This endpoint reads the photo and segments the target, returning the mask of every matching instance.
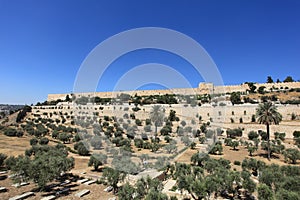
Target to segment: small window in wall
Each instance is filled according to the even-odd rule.
[[[244,115],[248,114],[247,113],[245,109],[244,111]]]
[[[234,115],[234,111],[232,111],[232,115]]]
[[[210,116],[209,112],[208,114],[207,112],[207,116]]]
[[[219,116],[223,115],[222,114],[221,111],[218,112]]]

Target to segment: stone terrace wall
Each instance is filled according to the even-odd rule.
[[[256,112],[257,104],[249,104],[221,106],[217,106],[215,107],[209,104],[204,104],[201,106],[192,107],[181,104],[168,105],[164,104],[160,106],[165,107],[166,115],[167,117],[171,110],[175,110],[177,115],[181,120],[185,120],[189,125],[192,120],[198,121],[198,117],[201,115],[203,122],[209,121],[211,117],[214,123],[218,123],[220,127],[228,128],[237,127],[243,127],[247,128],[246,134],[249,130],[248,126],[253,128],[253,130],[259,129],[263,129],[264,125],[252,124],[251,122],[251,118]],[[62,116],[67,119],[65,124],[69,124],[73,117],[75,120],[79,116],[88,116],[91,118],[95,117],[94,112],[99,112],[96,116],[97,121],[105,116],[116,116],[118,119],[123,118],[124,114],[128,114],[134,113],[137,119],[144,120],[148,118],[153,105],[138,106],[142,109],[136,113],[131,110],[136,106],[127,104],[121,105],[94,105],[90,104],[84,106],[74,105],[71,103],[63,103],[60,103],[56,106],[33,106],[32,115],[38,115],[43,118],[61,119]],[[282,115],[285,122],[287,121],[290,123],[292,113],[300,116],[300,107],[297,105],[277,105],[279,111]],[[285,125],[285,126],[273,126],[276,131],[286,132],[291,139],[293,130],[299,130],[299,121],[293,121],[296,126]],[[231,124],[231,117],[235,121]],[[67,115],[72,116],[71,118],[66,118]],[[243,123],[239,122],[242,117]],[[103,110],[99,109],[103,106]],[[128,107],[128,111],[124,109]],[[50,118],[50,112],[52,116]],[[283,121],[281,124],[284,125]]]

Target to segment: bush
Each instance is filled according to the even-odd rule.
[[[234,165],[240,166],[241,164],[241,162],[236,160],[234,161]]]
[[[226,132],[228,138],[230,138],[235,139],[237,137],[241,137],[242,135],[242,129],[238,128],[234,129],[228,129]]]
[[[181,124],[183,127],[187,124],[186,123],[185,121],[181,121],[180,125]]]
[[[296,164],[298,162],[296,161],[300,159],[300,151],[298,149],[294,149],[290,148],[288,149],[286,149],[283,154],[284,154],[285,160],[287,163],[289,160],[292,164]]]
[[[134,139],[134,145],[138,148],[143,148],[143,145],[144,143],[142,139]]]
[[[146,119],[145,123],[147,124],[145,125],[151,125],[151,120],[150,119]]]
[[[82,156],[86,156],[89,155],[89,152],[87,144],[82,143],[84,142],[78,142],[80,143],[76,143],[74,146],[74,149],[77,150],[78,154]]]
[[[64,143],[71,141],[70,140],[70,135],[64,132],[62,134],[61,132],[58,136],[58,139],[62,141]]]
[[[30,140],[30,144],[31,146],[39,144],[38,143],[38,139],[37,138],[33,138]]]
[[[267,141],[268,137],[267,133],[264,131],[259,130],[259,135],[261,136],[261,140]]]
[[[22,121],[25,117],[27,113],[27,112],[31,112],[32,108],[30,106],[26,106],[22,109],[23,110],[19,112],[17,116],[16,121],[17,123]]]
[[[165,136],[166,135],[167,135],[172,132],[172,128],[169,126],[164,126],[160,131],[161,135]]]
[[[47,145],[49,143],[49,139],[45,137],[44,137],[40,139],[39,144],[43,145]]]
[[[131,109],[135,112],[136,112],[142,109],[138,108],[140,107],[135,107]]]
[[[299,138],[300,136],[300,131],[294,131],[293,134],[294,138]]]
[[[12,128],[8,128],[4,130],[4,133],[6,136],[13,137],[17,136],[17,132],[18,132],[16,129]]]
[[[252,140],[259,137],[259,134],[255,131],[250,131],[248,134],[249,141],[250,140]]]
[[[52,138],[56,139],[58,137],[59,133],[58,131],[54,130],[51,135],[52,137]]]
[[[142,126],[142,121],[140,119],[136,119],[135,122],[137,126]]]
[[[280,139],[282,141],[286,140],[285,139],[286,134],[284,133],[275,132],[274,134],[275,138],[275,140]]]

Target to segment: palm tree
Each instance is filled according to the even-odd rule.
[[[164,117],[165,114],[163,108],[159,105],[154,105],[152,108],[152,109],[150,113],[150,118],[153,123],[154,123],[155,127],[155,137],[157,134],[157,127],[162,125],[162,124]]]
[[[268,160],[270,160],[270,127],[268,127],[272,124],[279,124],[279,123],[282,119],[282,115],[277,111],[277,107],[271,102],[266,102],[264,103],[259,105],[259,106],[256,110],[256,112],[257,122],[261,124],[265,124],[267,129],[267,134],[268,152]]]

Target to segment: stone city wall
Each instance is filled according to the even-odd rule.
[[[235,85],[219,86],[215,86],[211,83],[200,83],[198,88],[182,88],[162,90],[146,90],[124,91],[103,92],[77,93],[76,95],[77,97],[84,96],[88,96],[92,97],[94,96],[98,96],[102,98],[110,98],[115,97],[120,94],[123,93],[134,95],[136,94],[140,96],[158,95],[173,94],[184,95],[207,94],[219,94],[237,92],[246,92],[249,88],[247,84]],[[296,88],[300,88],[300,82],[289,82],[287,83],[259,83],[255,84],[257,89],[262,86],[266,87],[265,91],[266,90],[284,89],[289,88],[287,89]],[[68,94],[49,94],[47,101],[59,100],[58,99],[64,100]]]

